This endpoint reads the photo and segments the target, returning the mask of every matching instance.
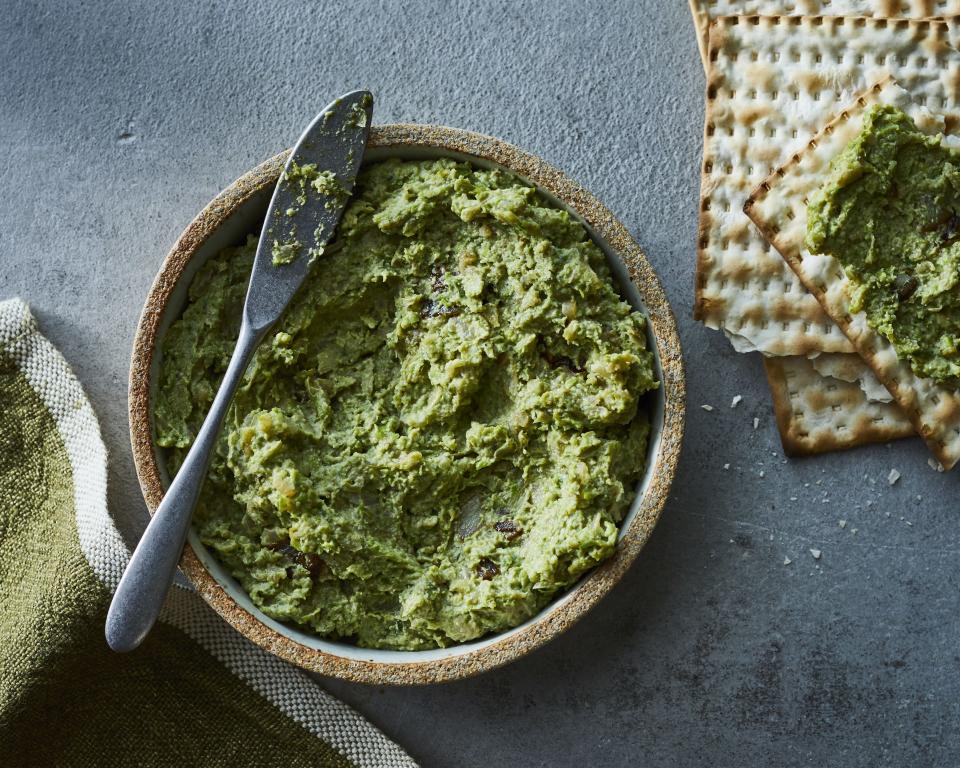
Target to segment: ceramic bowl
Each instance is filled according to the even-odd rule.
[[[678,462],[684,419],[685,389],[680,346],[674,318],[659,281],[639,246],[608,210],[580,186],[538,158],[496,139],[443,126],[387,125],[372,128],[366,155],[367,162],[393,157],[412,159],[451,157],[485,167],[503,167],[538,187],[546,196],[581,219],[608,259],[622,296],[648,318],[649,343],[654,352],[661,388],[647,397],[652,423],[646,468],[622,527],[615,554],[525,623],[509,631],[447,648],[423,651],[370,650],[327,640],[267,617],[191,531],[179,565],[204,599],[227,621],[257,645],[308,670],[353,681],[381,684],[427,684],[466,677],[513,661],[555,637],[586,613],[620,578],[648,540],[665,503]],[[249,232],[258,232],[286,157],[283,152],[242,176],[214,199],[185,230],[163,262],[146,299],[134,342],[129,387],[131,440],[139,481],[151,514],[159,504],[169,479],[153,435],[152,415],[163,335],[184,308],[189,283],[204,262],[225,247],[240,243]]]

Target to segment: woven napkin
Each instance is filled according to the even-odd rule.
[[[390,768],[415,765],[409,756],[350,708],[319,689],[304,673],[254,646],[215,615],[194,592],[178,586],[172,590],[156,627],[141,648],[128,655],[115,655],[106,646],[103,630],[107,604],[130,555],[106,509],[106,453],[92,407],[64,359],[40,333],[25,303],[16,299],[0,303],[0,764],[7,766],[372,766]]]

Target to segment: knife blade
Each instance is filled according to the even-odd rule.
[[[260,342],[282,314],[318,258],[333,237],[354,186],[369,132],[373,101],[369,91],[355,91],[335,100],[310,123],[293,149],[275,189],[261,233],[245,301],[238,341],[214,401],[191,447],[126,567],[109,609],[105,629],[107,642],[114,651],[129,651],[140,645],[154,624],[176,572],[192,516],[222,424],[234,394]]]

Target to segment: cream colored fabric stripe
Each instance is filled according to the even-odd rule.
[[[81,549],[95,573],[112,591],[116,586],[128,557],[127,550],[113,522],[106,513],[107,456],[96,417],[79,382],[59,352],[39,332],[27,305],[18,298],[0,303],[0,346],[4,346],[31,386],[41,398],[53,416],[73,469],[75,505]]]

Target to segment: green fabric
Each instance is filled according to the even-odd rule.
[[[0,766],[331,766],[416,767],[410,757],[349,708],[323,692],[303,674],[241,638],[191,591],[175,587],[157,624],[143,646],[132,654],[116,655],[107,648],[102,631],[111,591],[129,555],[105,509],[106,456],[93,412],[66,362],[39,333],[25,303],[12,300],[0,303]]]
[[[140,650],[124,657],[112,654],[103,642],[103,624],[109,591],[97,580],[79,547],[74,512],[70,463],[49,412],[11,360],[0,351],[0,671],[0,754],[5,765],[50,765],[349,766],[349,762],[261,698],[177,628],[160,623]]]

